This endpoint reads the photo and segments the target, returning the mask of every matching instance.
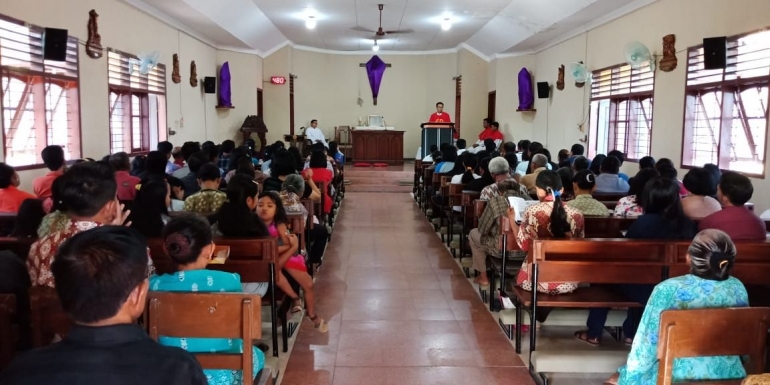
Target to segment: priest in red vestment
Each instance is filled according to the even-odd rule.
[[[467,152],[475,153],[486,149],[483,142],[487,139],[491,139],[495,141],[496,148],[499,148],[502,143],[504,139],[504,135],[499,131],[499,122],[491,122],[491,119],[487,118],[483,121],[484,130],[478,135],[478,140]]]
[[[436,112],[430,116],[429,122],[442,123],[448,123],[452,122],[451,118],[447,112],[443,112],[444,105],[441,101],[436,104]],[[453,136],[455,140],[459,138],[459,134],[457,130],[453,128]]]

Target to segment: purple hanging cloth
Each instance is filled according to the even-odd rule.
[[[377,106],[377,99],[381,82],[386,68],[386,63],[379,58],[379,57],[375,55],[366,63],[366,68],[370,86],[372,90],[373,98],[373,104]]]
[[[229,62],[225,62],[222,66],[220,70],[220,85],[219,102],[218,106],[225,107],[232,107],[231,92],[231,83],[230,85],[231,77],[229,67]]]
[[[533,109],[534,105],[534,93],[531,74],[529,72],[526,68],[522,68],[518,75],[518,87],[519,105],[517,110],[529,110]]]

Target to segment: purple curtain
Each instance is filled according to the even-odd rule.
[[[232,107],[231,92],[231,83],[230,85],[231,77],[229,67],[229,62],[225,62],[222,66],[220,72],[220,81],[219,106],[228,107]]]
[[[373,104],[377,106],[377,99],[381,82],[386,68],[386,63],[379,58],[379,57],[375,55],[366,63],[366,68],[370,86],[372,90],[373,98]]]
[[[533,109],[534,105],[534,94],[531,74],[529,72],[526,68],[522,68],[518,75],[518,89],[519,103],[518,110],[528,110]]]

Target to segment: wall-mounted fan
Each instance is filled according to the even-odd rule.
[[[575,63],[570,63],[568,69],[575,82],[575,86],[579,88],[583,87],[587,82],[590,83],[591,79],[591,74],[586,67],[582,61]]]
[[[383,4],[378,4],[379,13],[379,26],[376,31],[368,29],[358,26],[352,28],[353,30],[361,32],[366,32],[375,33],[375,36],[370,39],[374,40],[378,40],[389,34],[400,34],[411,33],[415,31],[411,29],[397,30],[384,31],[382,27],[382,14],[384,6]]]
[[[645,45],[639,42],[630,42],[624,46],[624,55],[626,62],[634,68],[638,68],[647,65],[649,65],[651,71],[655,72],[656,66],[656,62],[655,57]]]
[[[156,67],[159,62],[160,56],[160,51],[154,51],[149,53],[142,53],[138,55],[138,59],[129,59],[129,71],[132,75],[138,66],[140,74],[147,75],[152,69]]]

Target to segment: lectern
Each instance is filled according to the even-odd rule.
[[[422,132],[421,149],[421,153],[420,155],[421,159],[430,154],[430,146],[435,144],[436,146],[440,147],[442,143],[452,144],[454,128],[455,124],[450,122],[446,123],[442,122],[427,122],[422,124],[421,123]]]

